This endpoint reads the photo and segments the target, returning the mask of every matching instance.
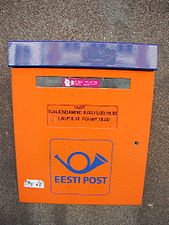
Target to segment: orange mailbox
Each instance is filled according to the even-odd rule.
[[[64,204],[87,204],[136,205],[141,204],[143,191],[150,127],[154,78],[154,72],[157,68],[157,45],[152,45],[121,43],[79,42],[49,41],[19,41],[9,43],[9,65],[12,69],[12,82],[14,125],[17,171],[19,198],[21,202],[38,202]]]

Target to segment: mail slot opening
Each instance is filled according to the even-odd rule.
[[[67,77],[49,76],[37,76],[36,79],[36,86],[39,87],[67,87],[72,88],[70,87],[77,88],[103,88],[122,89],[129,89],[130,87],[130,78],[94,78],[88,77],[84,78],[80,77]]]

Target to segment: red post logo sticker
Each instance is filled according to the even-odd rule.
[[[110,190],[111,176],[112,154],[112,142],[107,140],[89,140],[67,139],[52,139],[50,143],[50,160],[51,192],[55,194],[64,194],[69,195],[73,194],[78,195],[104,195],[108,194]]]
[[[89,78],[91,79],[81,78],[64,78],[62,83],[63,85],[63,87],[93,87],[97,88],[100,87],[101,83],[99,79],[93,79]]]

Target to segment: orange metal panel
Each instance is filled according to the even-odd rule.
[[[21,202],[41,202],[63,204],[87,204],[136,205],[141,204],[143,191],[148,145],[150,126],[153,91],[154,75],[154,71],[115,70],[93,69],[74,69],[42,68],[12,68],[12,79],[14,124],[16,151],[17,171],[19,194],[19,198]],[[130,89],[92,88],[62,88],[36,87],[36,76],[82,77],[115,78],[131,78],[131,84]],[[74,110],[74,108],[83,110],[84,108],[89,111],[104,111],[108,114],[115,113],[116,115],[106,117],[109,121],[99,122],[103,116],[96,115],[96,123],[87,119],[87,123],[81,120],[82,115],[78,121],[73,120],[62,122],[55,121],[57,117],[49,115],[49,110],[64,110],[66,105],[66,110]],[[77,126],[73,125],[77,122]]]

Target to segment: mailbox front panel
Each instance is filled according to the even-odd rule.
[[[21,202],[38,202],[64,204],[87,204],[136,205],[141,204],[143,191],[151,116],[154,75],[154,71],[116,70],[97,69],[31,68],[12,68],[12,79],[14,122],[19,198]]]

